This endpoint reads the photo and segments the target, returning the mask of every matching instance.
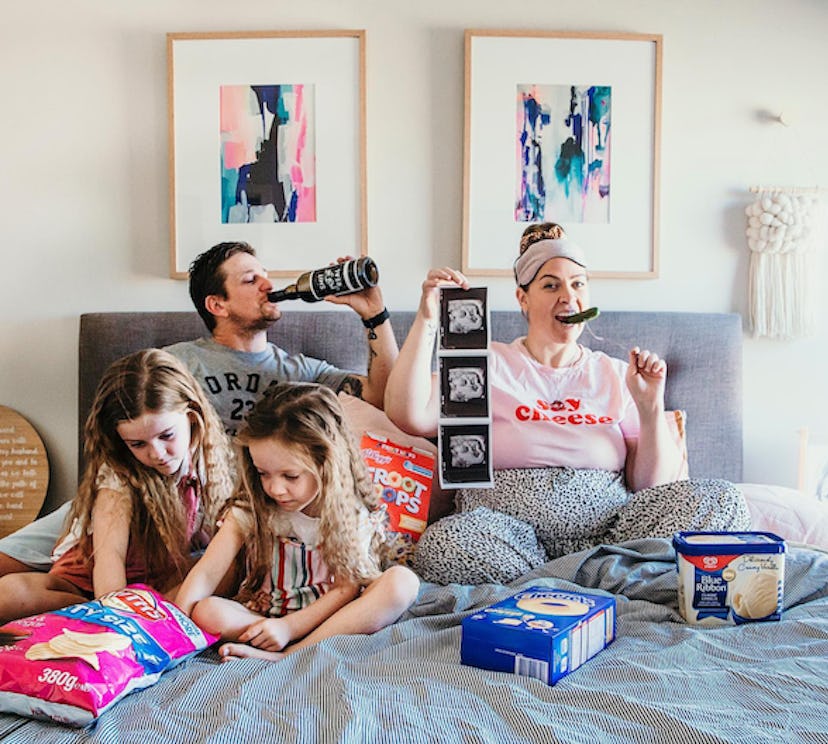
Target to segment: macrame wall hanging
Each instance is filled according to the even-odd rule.
[[[750,256],[748,296],[751,323],[754,335],[780,339],[795,339],[813,334],[816,326],[816,232],[820,202],[820,189],[760,187],[750,188],[757,195],[755,201],[747,207],[747,234]]]

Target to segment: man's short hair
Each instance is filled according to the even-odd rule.
[[[189,269],[189,294],[196,309],[211,334],[216,326],[216,319],[207,309],[205,303],[207,296],[216,295],[226,299],[226,275],[222,268],[224,262],[237,253],[243,252],[255,256],[255,251],[247,242],[241,241],[221,242],[200,254],[191,262]]]

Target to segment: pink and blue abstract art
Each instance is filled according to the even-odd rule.
[[[517,156],[517,188],[515,218],[517,222],[551,221],[585,223],[610,223],[611,86],[541,85],[517,85],[517,111],[516,134]]]
[[[316,221],[316,178],[313,85],[297,84],[293,85],[229,85],[220,87],[221,185],[221,223],[312,222]]]

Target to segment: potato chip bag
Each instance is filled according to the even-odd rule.
[[[434,457],[429,453],[419,448],[395,444],[385,437],[367,432],[361,438],[361,451],[366,464],[376,493],[388,516],[389,552],[388,558],[394,563],[409,563],[414,545],[426,528],[433,483]]]
[[[82,603],[8,623],[1,629],[13,642],[0,647],[0,711],[78,726],[86,725],[130,692],[154,684],[162,673],[192,654],[214,643],[218,638],[204,633],[178,608],[149,587],[138,584],[106,595],[97,600]]]

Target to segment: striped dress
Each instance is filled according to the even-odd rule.
[[[319,542],[319,518],[308,517],[300,512],[282,514],[278,531],[283,531],[285,524],[289,525],[288,536],[279,537],[275,542],[271,572],[255,595],[244,603],[249,609],[264,615],[279,617],[306,607],[331,588],[332,576],[317,547]],[[252,521],[248,512],[235,507],[232,514],[245,534],[252,534]]]

